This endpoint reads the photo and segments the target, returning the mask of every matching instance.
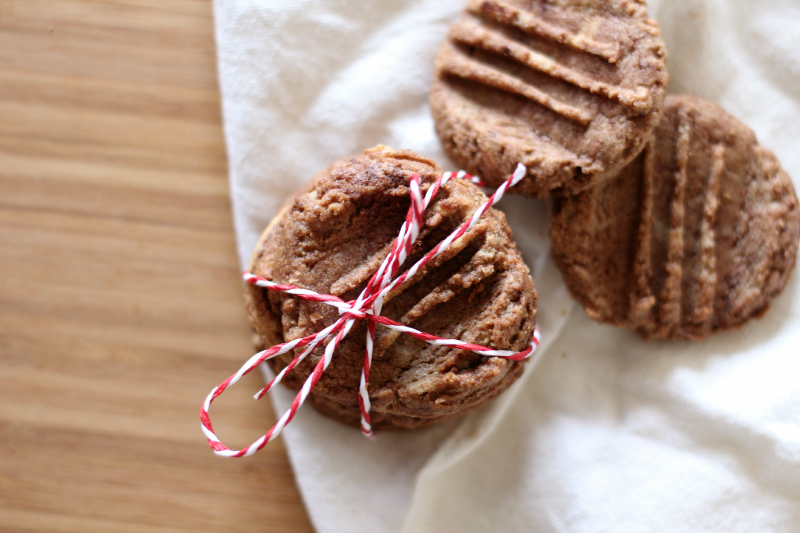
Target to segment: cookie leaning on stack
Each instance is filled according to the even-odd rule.
[[[261,237],[250,262],[250,272],[258,276],[350,300],[357,296],[388,253],[409,208],[409,181],[412,174],[420,174],[424,190],[442,173],[434,163],[408,151],[377,147],[360,156],[325,169],[303,190],[288,201]],[[521,350],[529,344],[536,321],[536,293],[532,279],[514,244],[503,214],[491,208],[470,231],[384,299],[382,314],[401,323],[438,336],[482,344],[496,349]],[[522,363],[442,346],[435,346],[378,326],[369,384],[372,425],[377,428],[413,428],[450,419],[482,404],[506,389],[522,373]],[[265,347],[316,333],[340,318],[335,308],[246,285],[246,296],[251,322]],[[356,426],[361,418],[357,400],[365,343],[366,325],[356,325],[338,348],[335,357],[308,399],[320,412]],[[450,180],[425,213],[425,225],[406,265],[411,265],[472,214],[487,199],[477,187],[464,180]],[[285,376],[284,383],[291,388],[299,388],[321,356],[320,348]],[[291,352],[268,361],[275,372],[285,367],[294,356]]]
[[[766,311],[772,299],[782,291],[794,266],[800,235],[800,208],[791,179],[781,168],[773,153],[758,145],[753,131],[716,105],[692,96],[669,96],[664,115],[648,147],[618,177],[571,198],[558,199],[551,232],[555,260],[573,297],[583,305],[588,315],[598,321],[636,329],[644,338],[700,339],[715,331],[733,328]]]

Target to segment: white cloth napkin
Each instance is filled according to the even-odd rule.
[[[796,274],[764,318],[701,342],[643,342],[634,333],[592,323],[570,300],[548,256],[547,204],[509,197],[502,202],[539,289],[539,323],[544,337],[538,369],[531,363],[522,379],[490,406],[444,426],[407,433],[382,433],[375,442],[305,407],[283,434],[309,513],[318,532],[653,531],[800,531],[800,289]],[[215,0],[219,71],[239,256],[244,266],[261,231],[285,197],[327,164],[378,144],[414,150],[455,171],[436,140],[427,102],[434,54],[466,0]],[[800,179],[800,4],[796,0],[651,0],[650,15],[659,21],[669,51],[670,93],[692,93],[717,102],[754,128],[761,143],[775,151],[788,173]],[[287,409],[292,395],[280,388],[271,398],[279,413]]]

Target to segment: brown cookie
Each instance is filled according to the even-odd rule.
[[[349,300],[356,298],[386,255],[402,224],[410,204],[408,185],[412,174],[420,174],[425,191],[442,172],[434,163],[408,151],[377,147],[360,156],[327,168],[290,202],[265,231],[251,258],[250,270],[256,275]],[[468,233],[385,299],[382,314],[411,327],[438,336],[472,342],[497,349],[523,350],[532,338],[536,312],[536,294],[533,281],[516,248],[503,214],[491,208]],[[379,428],[411,428],[446,420],[480,405],[507,388],[522,373],[522,364],[501,358],[483,357],[473,352],[432,345],[378,325],[369,383],[372,425]],[[246,298],[251,321],[265,347],[316,333],[340,318],[336,308],[247,285]],[[360,418],[357,395],[365,350],[366,325],[361,321],[344,340],[308,400],[323,413],[356,426]],[[425,225],[411,256],[403,265],[408,268],[465,220],[487,199],[477,187],[464,180],[453,180],[444,186],[425,214]],[[287,375],[284,384],[298,390],[322,355],[319,349]],[[270,361],[273,371],[283,369],[295,355],[290,353]]]
[[[496,186],[509,176],[519,162],[527,166],[529,175],[515,190],[532,197],[573,194],[604,179],[613,177],[640,152],[658,122],[667,84],[666,53],[656,22],[647,18],[645,0],[548,0],[471,0],[461,21],[453,26],[436,59],[436,74],[429,96],[438,134],[447,154],[458,165]]]
[[[716,105],[692,96],[669,96],[666,101],[664,116],[647,148],[618,177],[571,198],[558,199],[551,229],[554,257],[573,296],[584,306],[588,315],[595,320],[637,330],[644,338],[701,339],[714,331],[733,328],[765,312],[771,300],[782,291],[794,266],[800,233],[800,214],[794,187],[772,152],[759,146],[752,130]]]

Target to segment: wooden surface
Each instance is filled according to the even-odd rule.
[[[231,460],[214,456],[199,429],[198,410],[206,394],[253,353],[235,256],[216,74],[211,0],[0,0],[0,531],[52,532],[311,531],[281,442],[274,443],[252,458]],[[267,399],[255,403],[250,396],[261,386],[260,376],[252,374],[213,405],[212,416],[222,439],[238,446],[249,443],[275,422]]]

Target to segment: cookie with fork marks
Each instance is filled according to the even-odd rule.
[[[461,167],[497,187],[520,161],[528,168],[528,176],[515,190],[530,197],[573,194],[615,175],[641,151],[660,117],[667,83],[666,52],[656,22],[647,18],[644,0],[470,0],[462,20],[452,27],[437,57],[435,77],[429,97],[438,135],[448,156]]]
[[[570,198],[558,199],[551,229],[554,257],[573,296],[581,303],[590,317],[599,321],[634,329],[647,339],[702,339],[712,332],[734,328],[765,312],[773,299],[784,289],[795,262],[800,234],[800,211],[792,181],[780,166],[773,153],[759,145],[752,130],[717,105],[692,96],[668,96],[663,117],[646,149],[616,178]]]

